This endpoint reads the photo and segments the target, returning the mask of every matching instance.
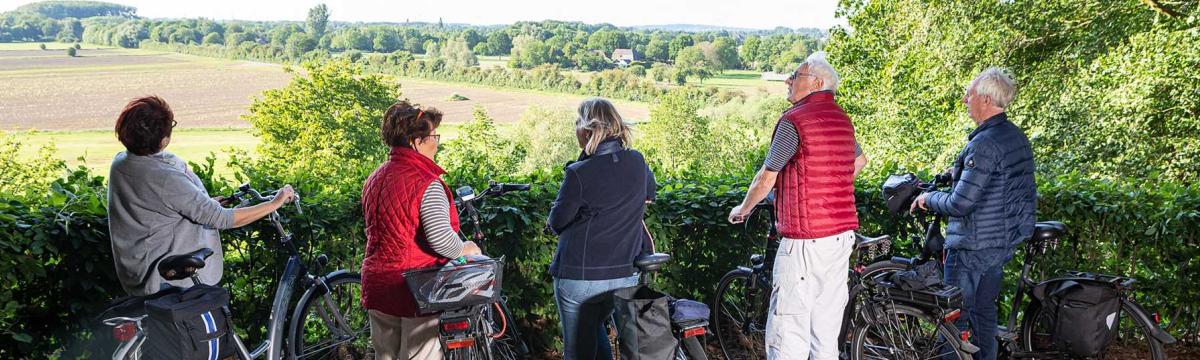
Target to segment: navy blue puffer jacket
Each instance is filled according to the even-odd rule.
[[[968,135],[968,143],[956,159],[955,166],[959,175],[955,177],[951,192],[934,192],[927,197],[926,205],[929,210],[949,216],[946,238],[946,247],[953,250],[1010,250],[1030,237],[1034,228],[1036,204],[1035,165],[1031,146],[1027,137],[1021,129],[1008,120],[1006,114],[1001,113],[988,119]]]

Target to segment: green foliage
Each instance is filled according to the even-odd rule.
[[[54,19],[73,18],[83,18],[99,16],[108,16],[131,17],[135,16],[136,8],[113,3],[94,1],[41,1],[31,3],[18,7],[15,11],[22,12],[34,13]]]
[[[1083,1],[1012,2],[931,2],[914,0],[886,2],[847,1],[842,4],[852,30],[835,29],[827,46],[831,60],[843,77],[839,100],[852,116],[864,147],[875,160],[909,169],[943,168],[957,152],[974,123],[966,117],[961,101],[964,86],[980,71],[989,66],[1007,66],[1017,78],[1019,93],[1008,114],[1030,135],[1042,174],[1058,174],[1077,170],[1092,178],[1194,184],[1200,165],[1195,159],[1200,108],[1196,100],[1200,84],[1194,76],[1180,76],[1193,72],[1200,60],[1199,38],[1194,28],[1200,16],[1200,6],[1181,2]]]
[[[70,47],[66,50],[66,54],[70,57],[75,57],[77,54],[77,49],[74,47]]]
[[[319,4],[308,11],[307,19],[306,23],[307,27],[307,32],[311,34],[314,39],[318,39],[325,34],[329,17],[328,7],[324,4]]]
[[[4,181],[0,183],[0,194],[11,197],[22,198],[39,197],[48,192],[53,179],[66,169],[65,164],[55,156],[57,151],[52,143],[37,149],[32,161],[20,161],[21,155],[32,151],[17,140],[15,136],[0,131],[0,173],[4,174]]]
[[[360,187],[365,176],[387,153],[386,147],[381,145],[379,126],[383,114],[400,96],[398,85],[378,75],[363,74],[360,68],[345,62],[330,61],[304,64],[304,72],[294,77],[286,87],[264,91],[262,97],[253,101],[245,118],[254,128],[254,133],[262,139],[257,149],[256,171],[284,179],[325,180],[313,181],[299,189],[344,197],[358,197],[355,186]],[[295,157],[303,153],[303,161]]]
[[[576,114],[568,109],[534,106],[524,112],[510,135],[516,147],[522,149],[523,155],[520,159],[517,174],[532,174],[545,169],[557,169],[568,161],[575,159],[579,153],[580,149],[575,135],[575,122]]]

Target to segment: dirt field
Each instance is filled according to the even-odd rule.
[[[248,126],[241,118],[251,101],[264,90],[284,86],[291,76],[275,65],[128,49],[89,49],[85,47],[81,57],[69,58],[59,50],[0,49],[0,97],[0,130],[36,130],[59,131],[109,129],[122,106],[131,98],[149,94],[160,95],[171,104],[181,128],[219,128]],[[427,106],[435,106],[447,113],[446,122],[468,122],[475,106],[483,106],[497,122],[514,122],[532,104],[574,108],[584,96],[495,88],[398,78],[402,85],[403,96]],[[620,112],[631,121],[648,117],[647,104],[618,102]],[[463,101],[450,101],[449,96],[456,93],[471,99]]]

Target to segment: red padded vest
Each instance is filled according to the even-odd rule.
[[[822,91],[811,94],[785,112],[781,121],[790,121],[795,127],[799,136],[798,148],[795,154],[781,170],[775,185],[779,195],[776,205],[778,231],[782,236],[792,239],[814,239],[833,235],[858,228],[858,223],[854,197],[853,170],[855,157],[854,142],[854,129],[848,116],[836,103],[832,91]]]
[[[363,188],[362,201],[367,243],[361,271],[362,279],[362,303],[365,308],[379,311],[393,316],[412,317],[417,316],[416,304],[402,276],[405,271],[443,265],[450,260],[432,251],[427,243],[419,222],[419,209],[425,190],[433,180],[438,180],[445,171],[428,158],[413,149],[395,146],[390,153],[390,159],[379,166],[366,181]],[[450,218],[454,231],[459,231],[459,221],[451,192],[446,188],[447,195],[450,200]]]

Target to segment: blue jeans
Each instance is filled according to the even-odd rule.
[[[971,343],[981,349],[973,355],[975,360],[994,360],[997,356],[998,347],[997,343],[998,315],[997,301],[1003,282],[1003,267],[1007,261],[981,270],[971,269],[965,266],[952,249],[945,262],[945,283],[958,287],[962,290],[964,305],[964,315],[959,318],[955,324],[960,331],[971,330]]]
[[[618,289],[636,286],[638,282],[638,275],[629,277],[605,280],[579,280],[555,278],[553,282],[555,297],[562,329],[564,360],[612,359],[612,351],[605,329],[605,324],[613,312],[612,292]]]

